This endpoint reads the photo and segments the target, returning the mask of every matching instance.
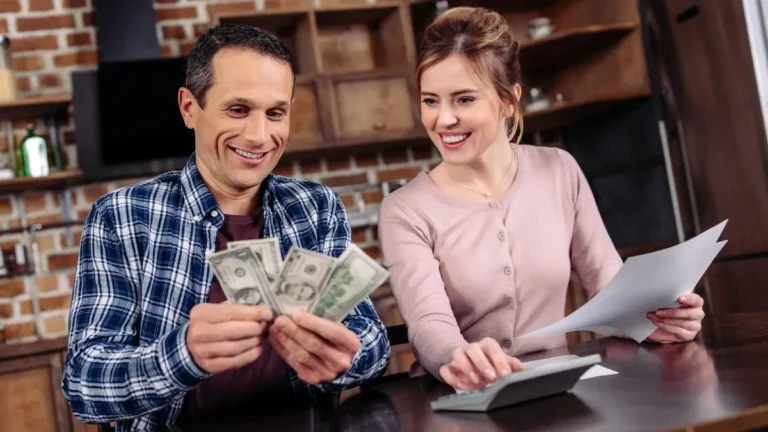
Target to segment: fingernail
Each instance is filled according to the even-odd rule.
[[[457,388],[461,390],[466,390],[466,387],[461,383],[457,383],[456,385],[456,389]]]
[[[504,368],[506,369],[502,369],[502,376],[506,376],[510,374],[512,370]]]
[[[666,315],[666,312],[664,311],[657,311],[656,314],[658,316],[662,316],[662,317]]]
[[[495,380],[496,379],[496,375],[494,371],[490,369],[487,369],[484,371],[486,376],[491,380]]]
[[[687,298],[685,296],[681,296],[679,300],[681,302],[686,302],[687,300]]]
[[[271,313],[268,311],[262,311],[260,314],[261,319],[265,320],[269,320],[271,317]]]
[[[470,377],[474,384],[479,384],[480,382],[480,380],[477,374],[473,372],[471,374],[470,372]]]

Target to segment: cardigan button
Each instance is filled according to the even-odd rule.
[[[510,349],[512,346],[512,342],[510,339],[506,338],[504,339],[503,339],[501,344],[503,348],[508,349]]]
[[[504,270],[504,274],[508,276],[511,275],[512,271],[513,270],[509,267],[506,267]]]

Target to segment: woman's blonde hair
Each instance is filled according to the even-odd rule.
[[[420,79],[424,70],[454,54],[462,55],[478,75],[488,79],[495,89],[502,101],[512,101],[514,108],[514,116],[506,121],[506,129],[509,140],[519,144],[523,133],[523,120],[520,107],[520,102],[514,94],[513,85],[522,83],[521,69],[519,63],[519,47],[507,22],[500,14],[485,8],[465,7],[457,7],[448,10],[431,23],[425,31],[421,44],[417,72],[417,87],[421,93]]]

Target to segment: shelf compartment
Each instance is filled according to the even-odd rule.
[[[277,36],[280,41],[284,43],[294,56],[299,74],[312,73],[317,71],[316,62],[312,43],[311,18],[308,12],[301,10],[283,10],[279,11],[266,11],[254,16],[253,12],[243,13],[234,13],[217,16],[214,22],[223,23],[232,23],[253,25],[263,29]]]
[[[367,71],[382,68],[407,68],[411,62],[406,40],[403,15],[399,6],[381,5],[382,6],[348,10],[321,10],[316,12],[319,53],[322,72],[334,74],[358,71]]]
[[[290,121],[290,136],[287,151],[299,151],[309,148],[315,148],[321,144],[323,140],[323,136],[320,115],[321,110],[318,103],[318,91],[316,83],[312,81],[298,83],[298,79],[294,95],[294,101],[291,108]]]
[[[638,28],[638,23],[627,22],[607,25],[596,25],[561,31],[543,39],[523,43],[520,48],[520,61],[522,69],[525,74],[536,75],[540,72],[556,69],[572,62],[580,58],[586,57],[616,42]]]
[[[43,177],[22,177],[4,180],[0,180],[0,195],[35,190],[55,189],[71,185],[83,183],[83,177],[80,170],[75,169],[73,170],[67,170],[59,172]]]
[[[567,102],[555,103],[548,108],[524,114],[524,132],[527,133],[559,128],[571,125],[587,119],[628,102],[640,99],[649,96],[648,94],[629,94],[612,98],[581,102]]]
[[[336,77],[332,80],[333,110],[333,122],[337,138],[358,140],[382,134],[389,135],[399,135],[404,133],[410,136],[416,128],[420,128],[411,96],[413,91],[408,74],[395,72],[387,73],[376,72],[369,74],[352,74],[342,77]]]

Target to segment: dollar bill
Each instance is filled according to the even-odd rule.
[[[354,244],[350,244],[345,251],[339,258],[331,272],[324,290],[311,309],[312,313],[330,320],[339,322],[356,306],[366,297],[387,280],[389,273]]]
[[[283,313],[290,316],[299,311],[308,311],[312,305],[321,294],[336,260],[332,257],[294,247],[288,251],[285,262],[274,286],[273,291]]]
[[[237,241],[228,242],[227,246],[229,250],[241,247],[249,247],[259,261],[261,262],[270,284],[274,284],[281,270],[282,264],[282,260],[278,238],[267,238],[264,239]]]
[[[273,295],[270,284],[262,266],[250,248],[236,248],[238,249],[227,250],[208,255],[206,259],[217,277],[228,300],[233,304],[267,305],[277,314],[282,314],[279,305]]]

